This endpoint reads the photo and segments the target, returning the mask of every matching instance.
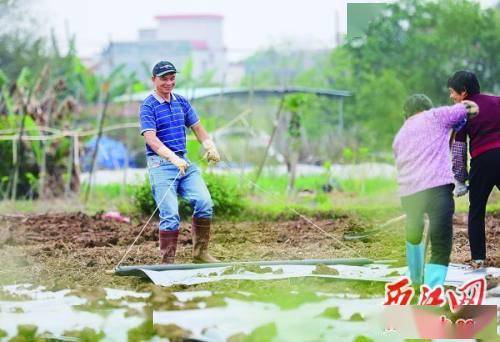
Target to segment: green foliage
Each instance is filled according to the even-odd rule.
[[[359,62],[377,73],[384,69],[389,68],[397,72],[410,92],[423,92],[440,101],[447,101],[445,82],[452,72],[458,69],[469,69],[478,73],[483,87],[492,91],[500,76],[500,67],[496,61],[500,46],[500,23],[492,10],[482,10],[477,2],[465,0],[449,0],[433,2],[424,2],[413,0],[408,0],[389,5],[389,14],[373,23],[367,33],[368,37],[367,42],[354,50]],[[443,80],[438,83],[433,80]]]
[[[146,341],[151,340],[156,334],[153,325],[153,321],[151,320],[147,320],[143,322],[143,323],[136,327],[131,329],[127,332],[128,340],[129,342],[133,342]]]
[[[204,173],[204,179],[205,181],[214,203],[214,210],[215,214],[224,217],[231,217],[236,216],[243,210],[245,203],[243,198],[244,190],[239,184],[229,177],[217,175],[212,173]]]
[[[43,341],[43,339],[38,336],[37,337],[37,332],[38,328],[36,325],[26,324],[24,325],[19,325],[17,326],[18,334],[11,339],[9,340],[15,342],[20,341],[18,342],[25,341]]]
[[[306,112],[312,101],[312,96],[308,94],[293,94],[285,97],[283,106],[283,110],[291,112],[291,115],[288,126],[288,133],[290,137],[295,139],[300,137],[301,133],[301,128],[303,119],[301,115]]]
[[[412,93],[423,93],[429,96],[437,106],[449,103],[446,81],[455,70],[466,69],[474,71],[479,77],[484,92],[499,92],[500,65],[497,61],[500,50],[500,9],[482,9],[477,2],[468,0],[423,1],[417,0],[401,0],[387,5],[387,10],[377,19],[373,20],[367,29],[365,38],[352,40],[322,56],[312,53],[299,57],[299,52],[291,53],[288,46],[260,51],[245,61],[250,74],[244,80],[244,85],[267,86],[289,84],[301,86],[351,90],[355,96],[346,100],[344,106],[345,139],[339,138],[334,129],[339,122],[336,113],[336,104],[330,100],[318,99],[313,107],[307,107],[307,120],[302,120],[300,124],[307,128],[308,139],[316,145],[315,153],[329,159],[340,157],[343,146],[356,149],[359,145],[368,146],[372,149],[390,151],[392,139],[402,123],[401,111],[405,98]],[[306,70],[303,65],[313,65]],[[339,140],[339,146],[331,146]]]
[[[235,179],[210,173],[205,173],[203,177],[212,198],[214,205],[214,211],[216,216],[226,218],[238,216],[243,210],[245,206],[243,195],[243,191],[238,185]],[[138,211],[149,216],[155,210],[156,204],[152,195],[149,180],[146,178],[144,182],[136,187],[133,196],[133,201],[134,205]],[[189,204],[183,199],[179,199],[179,215],[183,218],[188,218],[192,213],[192,209]]]
[[[19,176],[19,181],[17,193],[21,196],[26,195],[36,185],[38,172],[37,167],[37,160],[39,160],[41,153],[41,143],[38,141],[32,141],[30,142],[22,142],[24,146],[24,158],[20,160],[22,171]],[[8,195],[7,193],[10,189],[8,188],[10,184],[8,180],[11,176],[14,165],[13,162],[13,143],[18,144],[18,139],[14,142],[8,140],[0,141],[0,159],[2,162],[0,165],[0,195],[3,197]],[[21,117],[13,115],[0,116],[0,130],[10,131],[12,133],[18,133]],[[30,116],[25,116],[25,132],[36,135],[39,134],[38,126]],[[19,150],[19,146],[16,148]]]
[[[408,93],[403,83],[397,75],[392,70],[384,70],[379,74],[365,74],[363,79],[359,86],[356,97],[355,112],[355,116],[360,122],[364,122],[364,133],[365,137],[364,141],[370,141],[370,145],[379,148],[390,147],[392,142],[393,137],[401,125],[403,120],[402,113],[402,108]]]
[[[133,201],[134,205],[139,212],[146,215],[151,215],[154,210],[155,210],[156,206],[151,190],[151,186],[147,176],[143,182],[136,186],[133,196]]]
[[[449,102],[446,85],[447,78],[456,70],[468,69],[477,73],[483,89],[492,91],[497,88],[500,74],[500,66],[496,61],[500,48],[500,22],[492,10],[482,10],[477,3],[466,0],[429,1],[405,0],[388,5],[386,14],[373,21],[368,28],[364,39],[351,40],[345,47],[352,59],[353,89],[356,94],[356,102],[352,108],[355,120],[364,123],[364,141],[373,141],[376,146],[388,149],[393,136],[403,121],[400,114],[402,105],[406,96],[413,93],[426,93],[437,105]]]

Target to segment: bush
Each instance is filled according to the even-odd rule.
[[[214,212],[217,217],[237,217],[243,210],[245,206],[244,193],[237,183],[228,177],[208,173],[203,175],[204,180],[211,195],[214,206]],[[157,206],[152,195],[149,179],[146,177],[145,181],[141,184],[136,186],[133,197],[133,202],[136,209],[141,213],[147,215],[151,215]],[[193,211],[188,202],[179,197],[179,213],[182,218],[187,218],[191,216]]]

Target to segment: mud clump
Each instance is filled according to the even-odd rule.
[[[273,340],[273,338],[277,336],[277,329],[276,325],[274,322],[267,324],[258,327],[252,331],[249,335],[242,333],[238,333],[228,337],[227,342],[242,342],[265,341],[269,341]]]
[[[327,308],[318,316],[321,317],[327,318],[329,319],[333,319],[337,320],[341,318],[340,312],[338,307],[329,307],[331,308]]]
[[[400,276],[400,273],[396,270],[392,272],[385,275],[385,277],[396,277]]]
[[[160,337],[167,338],[171,341],[184,341],[193,333],[190,331],[182,328],[174,324],[163,325],[159,324],[153,324],[153,320],[146,320],[145,322],[135,328],[128,330],[128,341],[146,341],[151,339],[156,336]]]
[[[269,273],[273,273],[273,269],[270,267],[262,267],[256,264],[251,264],[249,265],[234,265],[229,267],[222,272],[221,275],[242,274],[240,273],[250,272],[260,274]]]
[[[365,320],[361,314],[359,313],[354,313],[349,319],[349,321],[353,321],[358,322],[365,321]]]
[[[97,332],[93,329],[86,327],[88,328],[84,328],[81,330],[77,330],[65,331],[63,332],[63,336],[68,337],[74,337],[78,339],[80,341],[102,341],[105,337],[105,333],[102,331]]]
[[[336,269],[323,264],[318,264],[314,270],[313,269],[312,274],[325,275],[339,275],[339,273]]]

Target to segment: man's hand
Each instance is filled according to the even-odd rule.
[[[458,181],[455,181],[455,187],[453,192],[454,192],[455,197],[460,197],[464,195],[468,192],[468,188],[466,184]]]
[[[469,100],[464,100],[460,103],[464,104],[467,110],[467,114],[469,118],[472,118],[478,114],[479,114],[479,109],[478,105],[474,102]]]
[[[187,162],[183,159],[174,154],[174,155],[169,161],[173,164],[179,169],[180,173],[181,176],[185,175],[186,170],[188,167],[189,166]]]
[[[188,163],[183,159],[179,157],[172,151],[165,146],[162,146],[156,151],[158,155],[164,158],[169,161],[179,169],[181,176],[185,175],[185,172],[188,166]]]
[[[215,145],[212,140],[208,139],[207,139],[202,142],[202,144],[205,150],[205,154],[204,154],[203,158],[207,160],[208,163],[212,162],[216,163],[220,161],[220,157],[219,153],[216,148]]]

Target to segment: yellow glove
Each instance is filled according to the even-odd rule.
[[[203,157],[208,163],[212,162],[216,163],[220,161],[220,156],[212,140],[208,139],[207,139],[202,142],[202,144],[205,150],[205,153]]]
[[[162,146],[156,151],[158,155],[169,161],[179,169],[181,176],[185,175],[186,170],[189,165],[185,160],[179,157],[172,151],[165,146]]]

